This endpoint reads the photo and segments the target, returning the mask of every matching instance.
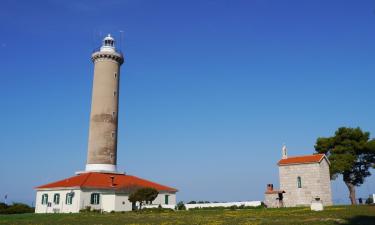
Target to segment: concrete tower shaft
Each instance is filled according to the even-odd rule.
[[[114,39],[109,35],[103,40],[103,44],[100,49],[92,54],[92,60],[94,64],[94,73],[90,122],[88,146],[88,154],[87,158],[86,171],[116,172],[117,158],[117,142],[118,120],[119,79],[120,77],[120,67],[124,61],[122,54],[116,51],[114,44]]]

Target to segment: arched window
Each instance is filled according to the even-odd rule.
[[[60,196],[60,194],[56,193],[55,195],[54,193],[54,197],[53,200],[54,204],[59,204]]]
[[[42,205],[46,205],[48,202],[48,194],[43,194],[42,197],[42,203],[41,201]]]
[[[297,186],[298,188],[302,188],[302,183],[301,178],[299,175],[297,178]]]
[[[74,194],[75,193],[67,193],[66,196],[66,205],[71,205],[72,203],[73,198]]]
[[[98,205],[100,202],[100,194],[98,193],[92,193],[91,195],[91,199],[90,203],[94,205]]]

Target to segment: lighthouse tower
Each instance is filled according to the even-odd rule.
[[[90,121],[88,147],[87,161],[86,166],[86,171],[91,172],[116,172],[117,158],[117,142],[118,120],[119,79],[120,75],[120,67],[124,61],[123,55],[120,52],[116,51],[115,45],[115,41],[109,33],[108,36],[104,38],[100,50],[93,53],[91,57],[94,64],[94,73]]]
[[[158,197],[150,204],[159,205],[168,208],[174,208],[176,203],[176,195],[177,189],[131,175],[119,172],[117,172],[117,143],[119,87],[120,67],[124,61],[123,55],[115,49],[115,40],[109,35],[103,39],[102,46],[91,57],[94,64],[94,73],[89,133],[88,148],[86,167],[85,171],[78,171],[75,176],[36,187],[35,213],[78,213],[80,210],[89,208],[105,212],[121,211],[130,211],[139,206],[129,201],[129,194],[139,188],[155,188],[158,192]]]

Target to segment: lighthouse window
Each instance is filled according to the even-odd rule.
[[[48,201],[48,194],[43,194],[42,197],[42,205],[46,205]]]
[[[92,193],[91,195],[91,199],[90,203],[94,205],[98,205],[100,201],[100,194],[98,193]]]
[[[53,201],[55,204],[59,204],[60,196],[60,194],[54,194],[54,198]]]
[[[115,90],[113,93],[113,96],[116,96],[117,92]]]
[[[115,136],[115,134],[114,130],[111,134],[112,138],[116,137]]]
[[[114,73],[114,78],[117,78],[117,73]]]

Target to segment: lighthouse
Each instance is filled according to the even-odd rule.
[[[94,71],[89,132],[86,166],[85,171],[76,172],[75,176],[70,177],[50,183],[36,187],[35,213],[78,213],[80,210],[88,208],[104,212],[123,211],[130,211],[139,207],[139,204],[129,201],[129,196],[135,191],[140,188],[152,188],[158,190],[158,197],[152,202],[145,203],[153,207],[162,207],[175,209],[176,201],[176,195],[177,189],[138,177],[123,173],[117,171],[117,151],[118,111],[120,68],[124,61],[122,53],[115,48],[115,39],[108,34],[103,40],[101,47],[91,55],[91,59],[94,65]]]
[[[116,50],[114,38],[109,34],[103,40],[102,45],[99,50],[94,52],[91,57],[92,61],[94,64],[94,73],[92,93],[92,99],[90,121],[87,158],[86,171],[109,172],[116,172],[117,158],[118,109],[119,91],[120,68],[124,61],[123,54]]]

